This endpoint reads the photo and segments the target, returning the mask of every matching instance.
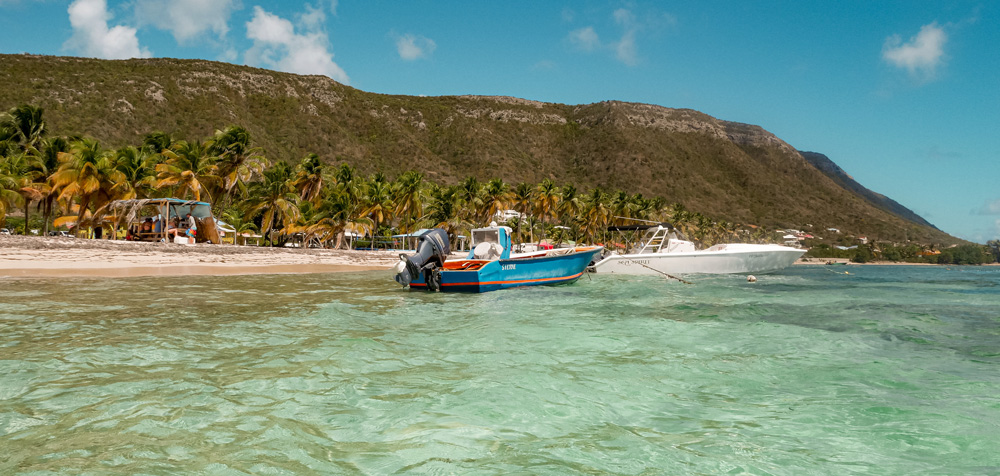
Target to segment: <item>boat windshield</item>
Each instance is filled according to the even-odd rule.
[[[499,229],[494,228],[492,229],[477,229],[472,231],[473,245],[485,242],[494,243],[500,243],[499,234]]]

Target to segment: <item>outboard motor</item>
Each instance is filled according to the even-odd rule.
[[[440,289],[440,274],[432,272],[441,267],[450,251],[448,235],[443,229],[435,228],[436,229],[425,230],[418,234],[417,252],[409,257],[404,254],[400,254],[400,262],[393,268],[396,272],[395,280],[403,286],[407,286],[419,276],[420,272],[424,271],[429,289],[436,291]]]

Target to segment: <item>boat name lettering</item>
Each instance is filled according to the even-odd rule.
[[[501,266],[502,271],[503,270],[515,270],[515,265],[513,264],[505,264]]]
[[[625,265],[637,264],[640,265],[646,265],[650,264],[648,259],[644,259],[642,260],[622,260],[622,264]]]

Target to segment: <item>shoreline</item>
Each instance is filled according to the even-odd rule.
[[[18,236],[0,235],[0,278],[62,278],[188,276],[223,276],[240,275],[334,273],[388,270],[399,261],[398,251],[371,251],[289,248],[199,244],[193,246],[174,244],[96,240],[62,237]],[[877,261],[866,263],[855,263],[840,259],[807,258],[797,260],[794,265],[826,265],[827,261],[844,262],[843,266],[956,266],[939,264]],[[1000,264],[990,263],[984,266],[996,266]]]
[[[201,244],[192,246],[172,244],[132,242],[55,237],[0,236],[0,277],[30,278],[35,277],[113,277],[284,274],[324,273],[387,270],[398,261],[398,254],[390,251],[370,251],[288,248],[271,248],[247,246]]]
[[[0,278],[50,278],[54,277],[69,278],[108,277],[114,278],[133,277],[190,276],[219,276],[273,274],[297,274],[330,273],[388,270],[389,266],[371,266],[324,264],[221,265],[187,264],[168,267],[121,266],[93,267],[47,267],[10,269],[0,268]]]
[[[872,261],[864,263],[851,262],[846,260],[841,259],[839,262],[835,260],[835,265],[844,266],[934,266],[1000,266],[1000,263],[986,263],[975,265],[941,264],[935,263],[917,263],[907,262],[885,261]],[[795,261],[792,265],[827,265],[828,259],[816,258],[807,258],[814,261],[807,261],[800,259]]]

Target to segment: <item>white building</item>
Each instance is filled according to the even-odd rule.
[[[508,220],[515,219],[520,219],[522,216],[522,214],[515,210],[503,210],[497,212],[494,216],[495,220],[499,223],[507,222]]]

